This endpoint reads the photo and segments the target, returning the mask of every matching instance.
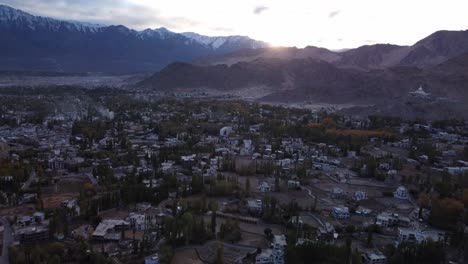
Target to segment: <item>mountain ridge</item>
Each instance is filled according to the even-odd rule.
[[[429,68],[468,51],[468,30],[454,31],[441,30],[432,34],[410,46],[402,46],[391,44],[384,44],[364,45],[354,49],[350,49],[343,51],[333,51],[323,48],[308,46],[302,49],[285,47],[281,48],[269,48],[257,49],[253,51],[244,50],[240,50],[229,53],[196,59],[193,63],[202,65],[221,64],[230,64],[242,61],[248,61],[262,57],[269,58],[279,57],[284,59],[309,58],[323,60],[332,63],[338,67],[343,68],[351,68],[363,70],[383,69],[396,66],[405,66],[423,68]]]
[[[137,31],[121,25],[114,25],[106,26],[87,23],[73,22],[32,15],[23,11],[4,5],[0,5],[0,32],[3,38],[0,44],[0,55],[3,59],[0,63],[0,70],[76,72],[100,72],[113,73],[154,72],[175,61],[189,61],[198,57],[229,52],[239,49],[257,47],[267,47],[266,43],[243,36],[211,37],[199,35],[210,41],[205,44],[179,33],[172,32],[164,28]],[[210,45],[216,41],[216,46]]]

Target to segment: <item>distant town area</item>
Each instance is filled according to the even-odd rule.
[[[177,263],[254,263],[258,264],[309,263],[467,263],[468,156],[468,121],[454,119],[426,121],[376,115],[364,117],[349,116],[320,109],[305,109],[243,101],[231,96],[209,96],[202,92],[163,95],[97,87],[86,89],[56,86],[37,88],[8,87],[0,90],[0,217],[1,263]],[[421,87],[413,93],[419,96],[428,96]]]

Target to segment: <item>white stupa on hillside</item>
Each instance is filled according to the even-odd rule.
[[[430,93],[425,92],[422,86],[418,86],[420,87],[415,91],[409,93],[412,95],[422,97],[426,97],[430,95]]]

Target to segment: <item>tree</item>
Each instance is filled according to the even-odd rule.
[[[368,232],[367,241],[367,246],[370,247],[372,246],[373,234],[373,230],[369,228]]]
[[[295,246],[291,244],[287,247],[285,258],[285,263],[304,264],[310,263],[323,264],[340,264],[347,263],[349,258],[349,251],[346,245],[342,246],[338,246],[319,242],[307,242],[300,245]]]
[[[275,192],[279,192],[280,190],[280,182],[279,177],[277,174],[275,177]]]
[[[188,212],[187,212],[182,215],[182,220],[184,228],[184,230],[185,244],[188,245],[192,238],[193,228],[194,224],[194,220],[192,214]]]
[[[432,204],[432,208],[429,219],[431,224],[435,225],[434,226],[446,229],[453,230],[453,229],[461,218],[463,211],[464,205],[462,202],[449,198],[445,198],[441,200],[435,200]]]
[[[215,264],[224,264],[224,246],[221,242],[218,246],[216,259]]]
[[[355,248],[352,255],[351,263],[354,264],[362,264],[362,259],[361,255],[357,249]]]
[[[465,208],[468,208],[468,190],[466,187],[463,191],[463,201]]]
[[[224,240],[229,241],[232,243],[241,239],[241,233],[238,221],[236,220],[227,219],[220,227],[219,237]]]
[[[269,228],[265,228],[264,231],[264,233],[267,239],[271,241],[272,240],[274,236],[272,230]]]
[[[211,230],[212,234],[216,235],[216,215],[217,207],[218,207],[216,202],[212,202],[210,206],[210,209],[212,213],[211,218]]]
[[[440,264],[445,263],[445,253],[443,243],[439,242],[429,241],[425,241],[419,244],[415,243],[404,242],[399,245],[389,256],[388,261],[389,264],[410,263],[421,264]]]

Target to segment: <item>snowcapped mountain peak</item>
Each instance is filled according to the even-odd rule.
[[[177,34],[163,27],[155,29],[150,29],[150,28],[140,31],[136,34],[142,39],[153,38],[166,39],[171,37]]]
[[[0,5],[0,21],[12,21],[24,18],[32,18],[33,16],[23,11],[4,5]]]
[[[191,32],[185,32],[181,34],[193,41],[204,46],[210,47],[211,49],[216,50],[226,45],[232,46],[241,45],[245,46],[246,44],[250,48],[258,48],[265,47],[268,45],[262,42],[256,41],[246,36],[216,36],[212,37],[198,34]]]
[[[57,31],[60,29],[66,29],[74,31],[87,32],[95,32],[105,26],[96,24],[79,22],[75,21],[64,21],[46,17],[36,16],[30,14],[20,10],[4,5],[0,5],[0,25],[6,25],[27,28],[34,30],[40,28],[44,28],[50,30]]]

